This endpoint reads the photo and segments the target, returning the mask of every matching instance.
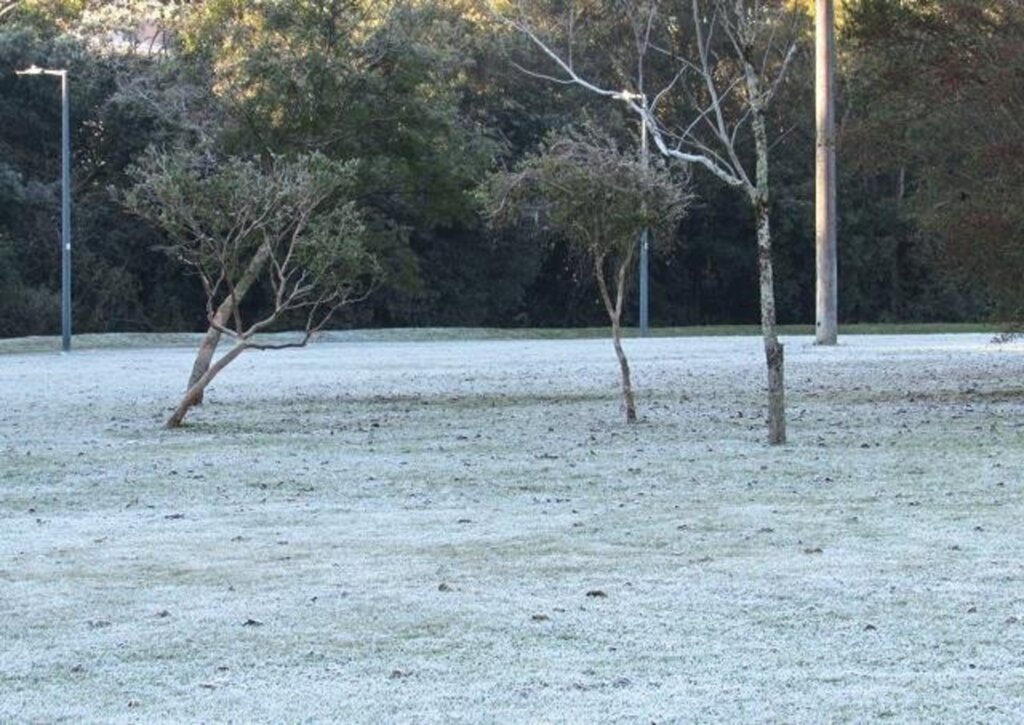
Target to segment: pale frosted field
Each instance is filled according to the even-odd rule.
[[[185,431],[159,428],[187,376],[193,352],[182,348],[0,355],[0,721],[387,722],[1021,722],[1024,700],[1024,345],[992,345],[987,336],[846,337],[839,348],[815,348],[806,337],[786,340],[791,444],[773,449],[762,444],[762,361],[756,337],[627,340],[639,392],[640,425],[620,423],[614,355],[606,341],[332,342],[297,351],[245,355],[217,381]]]

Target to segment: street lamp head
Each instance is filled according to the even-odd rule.
[[[46,75],[64,77],[67,71],[63,69],[44,69],[34,64],[25,69],[15,71],[16,75],[20,76],[25,75],[31,76]]]
[[[613,94],[612,97],[618,100],[629,101],[638,101],[644,98],[644,94],[632,92],[628,90],[623,90]]]

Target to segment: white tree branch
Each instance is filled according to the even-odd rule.
[[[666,143],[662,129],[649,107],[637,102],[636,94],[632,94],[627,91],[615,91],[601,87],[577,74],[573,67],[547,45],[524,21],[505,19],[511,26],[521,32],[566,75],[561,81],[572,83],[597,95],[625,101],[629,109],[638,115],[648,128],[657,148],[662,155],[688,163],[694,163],[702,166],[730,186],[743,186],[749,183],[741,165],[723,165],[715,158],[702,154],[689,153],[678,148],[672,148]]]

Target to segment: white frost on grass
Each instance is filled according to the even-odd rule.
[[[639,394],[640,425],[622,424],[614,356],[607,340],[318,344],[305,350],[243,356],[217,379],[183,431],[159,428],[181,391],[193,354],[187,349],[110,350],[0,358],[0,721],[334,721],[341,722],[636,721],[1018,721],[1024,700],[1024,383],[1024,346],[990,344],[985,335],[846,337],[838,348],[815,347],[805,338],[786,339],[790,445],[769,449],[762,420],[763,365],[757,337],[626,340]]]

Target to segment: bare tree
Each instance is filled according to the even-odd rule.
[[[532,41],[555,70],[548,72],[524,69],[532,75],[559,83],[576,85],[602,97],[624,101],[646,126],[655,145],[662,155],[698,166],[747,196],[756,225],[762,333],[768,380],[768,440],[772,445],[786,442],[783,347],[777,338],[771,240],[768,111],[796,51],[796,15],[780,0],[692,0],[673,3],[671,12],[662,13],[662,3],[655,0],[620,0],[612,5],[632,29],[637,55],[633,78],[613,78],[634,87],[621,91],[578,72],[572,50],[578,15],[571,13],[565,33],[568,50],[560,53],[532,22],[525,3],[520,2],[518,14],[506,20]],[[645,91],[652,59],[672,67],[655,93]]]
[[[364,230],[359,210],[347,195],[353,183],[354,165],[330,160],[316,152],[290,160],[274,158],[264,166],[252,159],[231,158],[221,162],[191,151],[149,152],[131,171],[135,183],[122,199],[128,209],[164,229],[172,243],[165,250],[197,274],[205,290],[210,330],[234,339],[234,346],[213,363],[208,333],[199,354],[209,354],[210,365],[193,381],[165,425],[171,428],[180,426],[189,410],[197,404],[208,385],[223,369],[245,351],[304,347],[340,307],[366,298],[379,279],[379,265],[363,244]],[[293,341],[262,343],[258,336],[284,321],[301,325],[301,331]],[[265,288],[269,302],[250,320],[240,301],[257,283]]]
[[[592,267],[611,326],[614,347],[620,367],[623,404],[627,423],[637,422],[636,406],[628,361],[622,345],[622,311],[639,235],[644,228],[653,230],[655,240],[670,240],[691,198],[679,179],[673,178],[664,163],[646,164],[633,152],[623,152],[611,137],[590,126],[581,131],[548,139],[539,152],[521,162],[515,170],[494,176],[487,190],[487,205],[492,225],[498,227],[533,223],[546,233],[564,238],[577,256]]]

